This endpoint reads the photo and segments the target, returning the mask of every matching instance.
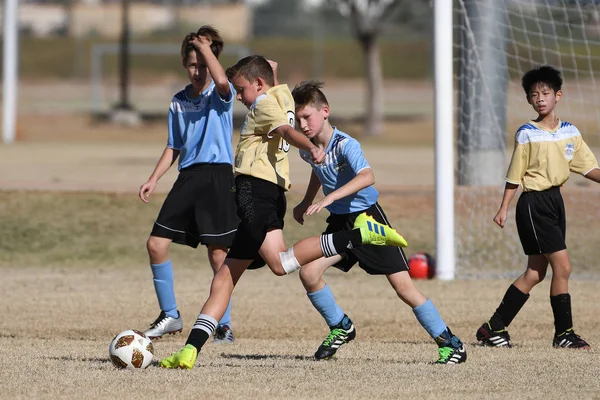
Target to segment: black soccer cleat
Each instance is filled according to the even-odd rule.
[[[555,335],[553,341],[553,347],[558,348],[564,348],[586,350],[590,350],[591,348],[589,344],[573,331],[573,329],[571,328],[559,335]]]
[[[435,340],[439,347],[438,352],[439,357],[435,364],[446,364],[450,365],[462,363],[467,360],[467,353],[463,343],[458,337],[453,334],[447,326],[447,330],[440,335]]]
[[[331,328],[331,330],[329,334],[319,347],[314,356],[316,360],[327,360],[332,358],[341,346],[355,339],[356,335],[356,331],[352,322],[347,315],[344,315],[342,321],[337,325]]]
[[[476,334],[476,338],[483,346],[496,347],[512,347],[510,340],[510,335],[506,329],[496,331],[492,330],[492,329],[488,321],[479,328]]]

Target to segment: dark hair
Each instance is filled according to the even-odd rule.
[[[330,106],[329,105],[328,101],[321,89],[324,85],[323,82],[315,80],[311,80],[307,81],[303,81],[299,84],[295,86],[292,92],[296,107],[296,109],[300,109],[308,105],[314,106],[315,108],[320,109],[324,105]]]
[[[188,55],[191,51],[195,51],[195,47],[189,43],[193,40],[193,39],[200,36],[204,36],[212,39],[211,50],[217,59],[222,51],[224,46],[224,42],[220,35],[219,31],[212,27],[208,25],[204,25],[196,32],[191,32],[187,34],[182,43],[181,48],[181,55],[182,59],[187,60]]]
[[[239,76],[244,78],[251,82],[255,81],[259,77],[263,79],[265,83],[271,86],[274,86],[274,76],[272,67],[266,59],[262,56],[256,55],[252,55],[239,60],[236,64],[226,69],[226,75],[230,81]]]
[[[543,65],[530,70],[525,73],[522,78],[522,86],[527,96],[528,96],[533,86],[540,83],[548,85],[548,87],[552,88],[555,93],[562,88],[563,80],[560,71],[553,67],[548,65]]]

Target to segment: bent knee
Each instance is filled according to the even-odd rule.
[[[146,246],[147,250],[151,257],[156,257],[165,256],[168,252],[170,241],[167,239],[150,236],[147,241]]]

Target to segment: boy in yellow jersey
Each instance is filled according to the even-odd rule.
[[[578,173],[595,182],[600,182],[600,172],[596,158],[584,141],[578,129],[569,122],[562,121],[556,116],[555,107],[562,97],[562,78],[559,71],[549,66],[541,66],[527,72],[522,78],[522,85],[529,103],[539,115],[536,119],[520,127],[516,134],[515,146],[508,172],[501,206],[493,220],[502,228],[506,223],[508,207],[520,185],[523,190],[516,207],[516,220],[519,236],[525,253],[528,257],[527,269],[508,289],[502,301],[490,320],[482,325],[476,333],[477,340],[488,346],[499,347],[511,347],[510,337],[506,329],[527,300],[533,287],[543,280],[549,263],[553,273],[550,290],[550,300],[554,317],[555,331],[553,347],[561,348],[590,349],[589,344],[575,333],[573,329],[568,281],[572,269],[565,244],[566,224],[565,210],[560,188],[567,180],[571,171]]]
[[[210,295],[192,329],[183,349],[160,361],[161,367],[192,369],[199,351],[211,334],[225,311],[234,287],[246,269],[263,266],[265,262],[276,275],[281,276],[292,272],[304,265],[323,256],[331,257],[363,244],[407,246],[405,239],[388,226],[364,214],[357,217],[352,230],[329,233],[304,239],[288,249],[284,243],[282,230],[286,207],[285,192],[290,188],[289,169],[287,154],[291,144],[306,152],[314,163],[324,162],[325,153],[302,134],[294,130],[295,114],[295,104],[289,88],[284,84],[278,86],[275,72],[277,64],[259,56],[248,56],[226,70],[226,74],[237,92],[236,98],[249,109],[241,134],[235,157],[236,200],[240,222],[232,245],[225,261],[213,279]]]

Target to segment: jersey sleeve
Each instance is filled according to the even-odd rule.
[[[222,109],[226,111],[230,111],[233,107],[234,101],[236,94],[236,92],[231,82],[229,82],[230,91],[229,95],[225,98],[220,95],[215,87],[213,94],[214,97],[217,102]]]
[[[289,112],[284,111],[277,102],[267,98],[261,101],[256,105],[255,112],[255,133],[263,135],[267,135],[277,128],[283,125],[289,125],[293,127],[293,124],[295,116],[288,116]]]
[[[362,170],[366,168],[370,168],[369,164],[365,158],[359,142],[353,139],[349,139],[343,148],[342,152],[348,164],[355,174],[357,174]]]
[[[519,132],[517,132],[516,136],[514,149],[506,177],[506,181],[513,184],[521,185],[521,181],[524,176],[527,169],[529,157],[527,143],[521,143],[519,139]]]
[[[596,157],[585,142],[581,136],[577,136],[573,158],[570,163],[570,171],[583,175],[585,175],[593,169],[598,168],[598,163]]]
[[[182,137],[180,130],[179,121],[177,114],[175,110],[176,106],[176,102],[171,102],[168,117],[168,136],[167,147],[178,150],[183,146]]]

